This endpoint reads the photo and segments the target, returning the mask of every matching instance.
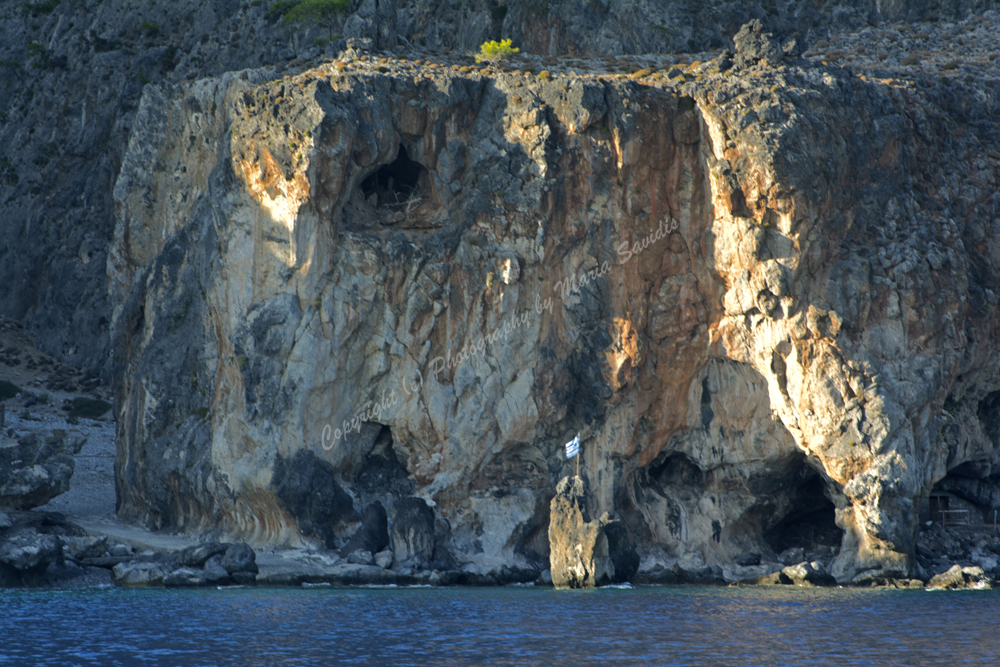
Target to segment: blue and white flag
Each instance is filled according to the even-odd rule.
[[[570,442],[566,443],[565,447],[566,453],[566,458],[571,459],[579,453],[580,437],[578,433]]]

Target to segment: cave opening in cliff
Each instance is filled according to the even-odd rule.
[[[366,423],[366,428],[380,427],[371,447],[358,473],[357,482],[359,489],[366,493],[377,495],[388,494],[400,497],[410,495],[414,490],[406,468],[406,456],[396,449],[390,426],[374,423]]]
[[[405,146],[400,144],[397,156],[391,163],[379,167],[377,171],[363,180],[361,184],[362,193],[365,199],[377,206],[399,206],[407,204],[415,194],[420,184],[421,177],[426,170],[421,164],[411,159]]]
[[[842,532],[835,522],[836,508],[824,492],[824,481],[820,475],[812,474],[799,486],[795,489],[792,504],[794,509],[763,535],[765,540],[776,554],[791,548],[801,547],[807,554],[820,548],[838,549],[841,543]]]
[[[999,495],[996,490],[1000,487],[1000,476],[991,475],[993,465],[987,460],[980,461],[966,461],[954,467],[947,472],[946,476],[935,484],[927,498],[922,499],[920,507],[920,521],[932,521],[945,525],[967,525],[992,524],[1000,515],[994,508],[994,498]]]

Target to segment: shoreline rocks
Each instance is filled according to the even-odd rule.
[[[28,510],[45,504],[55,497],[69,490],[71,478],[75,469],[74,455],[79,453],[86,441],[80,431],[55,430],[24,434],[15,440],[0,432],[0,509]]]

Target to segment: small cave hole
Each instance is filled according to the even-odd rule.
[[[425,169],[422,165],[410,158],[405,147],[401,144],[396,158],[393,162],[379,167],[377,171],[362,181],[361,188],[364,198],[375,206],[400,206],[405,204],[414,194],[420,183],[421,177]]]
[[[668,455],[662,454],[655,459],[648,468],[648,478],[662,489],[687,487],[692,488],[703,488],[705,483],[705,473],[699,468],[695,462],[684,453],[675,452]]]

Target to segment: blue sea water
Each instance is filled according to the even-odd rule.
[[[933,592],[900,590],[844,589],[647,587],[570,591],[530,588],[316,588],[300,589],[126,590],[114,588],[66,590],[2,590],[0,599],[0,666],[121,665],[125,666],[486,665],[708,665],[716,666],[869,665],[1000,665],[1000,591]]]

